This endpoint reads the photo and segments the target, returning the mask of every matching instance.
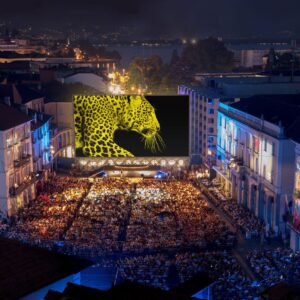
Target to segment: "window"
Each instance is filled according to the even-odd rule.
[[[213,124],[214,122],[214,118],[208,118],[208,123]]]
[[[248,151],[246,155],[246,166],[249,167],[250,167],[250,152]]]
[[[274,141],[272,144],[272,155],[275,156],[275,148],[276,146]]]
[[[208,104],[214,104],[214,99],[208,99]]]
[[[213,108],[209,108],[208,111],[209,114],[214,114],[214,109]]]
[[[253,136],[253,140],[251,141],[253,141],[253,145],[252,146],[253,150],[257,153],[259,153],[260,143],[260,142],[259,138]]]
[[[265,137],[264,142],[264,151],[267,152],[267,140]]]
[[[208,133],[214,133],[214,129],[215,128],[212,127],[208,128]]]
[[[259,167],[259,163],[258,158],[255,158],[255,172],[258,172]]]
[[[208,142],[209,144],[213,144],[214,143],[214,139],[211,135],[209,138],[208,136]]]

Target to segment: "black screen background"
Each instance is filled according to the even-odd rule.
[[[156,115],[160,125],[161,130],[160,133],[165,143],[165,147],[163,151],[154,153],[144,148],[144,146],[141,135],[135,132],[129,131],[116,131],[115,134],[114,141],[120,146],[130,151],[134,156],[138,157],[161,156],[189,156],[189,97],[176,95],[177,96],[145,96],[155,109]],[[76,155],[82,156],[81,152]]]

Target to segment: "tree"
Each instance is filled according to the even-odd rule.
[[[299,62],[298,58],[292,53],[290,52],[288,53],[283,53],[283,54],[279,56],[278,63],[278,71],[283,72],[290,72],[293,70],[291,69],[298,70],[299,70]]]
[[[271,49],[268,55],[268,58],[266,67],[266,71],[271,74],[281,74],[279,73],[285,74],[289,74],[293,71],[298,71],[300,66],[298,57],[296,56],[291,52],[284,53],[280,55],[273,50],[275,49]]]
[[[234,65],[233,60],[233,53],[228,50],[225,46],[224,43],[214,38],[207,38],[209,39],[200,40],[195,44],[191,44],[187,46],[183,51],[181,58],[186,63],[189,70],[194,73],[198,72],[225,71],[231,71]]]
[[[152,90],[158,89],[161,83],[161,80],[165,73],[166,69],[160,56],[154,55],[146,59],[137,57],[130,64],[128,70],[129,75],[128,86],[138,86]]]
[[[192,44],[185,47],[181,56],[179,56],[177,50],[174,50],[169,64],[164,64],[161,58],[157,54],[146,59],[142,58],[135,58],[131,63],[129,67],[129,86],[136,86],[147,87],[151,92],[155,91],[159,91],[159,93],[168,92],[176,92],[178,84],[188,84],[194,81],[194,76],[196,72],[224,71],[228,71],[232,70],[234,66],[233,59],[233,53],[227,50],[224,44],[216,39],[212,38],[201,40],[196,44]]]

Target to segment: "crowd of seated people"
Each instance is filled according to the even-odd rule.
[[[89,182],[84,179],[77,179],[69,177],[54,177],[51,182],[46,183],[43,192],[33,201],[27,206],[20,210],[16,218],[15,218],[6,234],[7,237],[15,239],[32,244],[48,247],[52,247],[55,241],[62,240],[70,222],[74,219],[75,212],[78,206],[88,192],[89,188]]]
[[[95,181],[92,186],[89,193],[81,206],[77,217],[68,231],[65,238],[66,246],[73,249],[73,252],[78,255],[97,256],[107,252],[117,251],[119,248],[118,238],[120,227],[126,211],[126,202],[130,194],[130,186],[127,182],[122,180],[118,181],[107,179],[104,181]]]
[[[122,278],[143,284],[150,285],[164,289],[169,289],[174,281],[174,277],[177,284],[183,283],[190,279],[197,274],[204,271],[213,280],[212,291],[213,299],[254,299],[258,296],[259,292],[257,287],[253,286],[251,281],[242,271],[235,257],[227,251],[205,251],[203,252],[185,252],[171,256],[161,254],[130,257],[118,260],[117,266],[118,268],[118,273]]]
[[[157,254],[155,255],[143,255],[131,257],[126,257],[118,260],[117,262],[118,274],[121,278],[142,284],[154,286],[163,289],[167,290],[169,288],[168,283],[168,275],[169,267],[172,263],[172,261],[168,259],[166,255],[162,254]]]
[[[10,238],[52,249],[61,243],[59,251],[70,254],[93,257],[99,257],[114,253],[121,254],[117,263],[120,274],[125,278],[165,289],[169,288],[168,278],[170,266],[176,266],[179,281],[184,282],[200,271],[207,272],[216,282],[212,288],[215,299],[255,299],[258,290],[251,285],[251,281],[243,274],[235,258],[229,252],[235,242],[235,235],[211,206],[202,193],[189,182],[174,180],[165,181],[146,179],[134,184],[125,179],[98,178],[91,180],[78,178],[57,176],[45,184],[38,198],[20,211],[14,220],[0,226],[0,232]],[[292,271],[295,277],[300,278],[300,257],[292,254],[291,250],[279,248],[275,251],[263,250],[252,250],[247,255],[249,265],[261,280],[261,284],[266,287],[288,279]],[[208,195],[213,196],[220,208],[230,216],[244,231],[259,232],[261,226],[255,216],[232,200],[224,197],[218,189],[207,184]],[[292,265],[297,266],[293,272]]]
[[[149,181],[144,184],[140,183],[136,194],[135,205],[133,205],[130,221],[127,230],[127,238],[124,247],[125,250],[141,250],[147,248],[151,249],[177,247],[197,247],[204,248],[209,246],[224,247],[233,245],[235,238],[233,234],[212,208],[208,207],[206,199],[202,197],[200,192],[189,183],[176,181],[170,182]]]
[[[27,207],[20,211],[16,223],[9,230],[8,237],[16,238],[32,244],[51,243],[63,242],[64,246],[61,250],[77,255],[90,256],[97,256],[107,253],[118,251],[139,252],[175,248],[204,247],[227,248],[232,247],[235,241],[235,236],[225,223],[213,209],[209,207],[207,201],[191,183],[180,181],[170,181],[142,180],[133,190],[133,185],[125,179],[95,179],[91,181],[84,179],[64,177],[57,177],[51,182],[47,183],[38,198]]]
[[[300,277],[300,257],[299,253],[294,253],[291,249],[277,247],[276,249],[266,249],[260,250],[256,249],[248,252],[247,254],[247,259],[249,264],[252,269],[261,279],[261,284],[266,287],[269,287],[279,283],[279,282],[298,281],[299,283]]]
[[[194,253],[189,252],[176,255],[176,263],[180,278],[182,282],[186,281],[199,272],[203,271],[207,273],[211,279],[216,280],[212,287],[213,299],[254,299],[258,294],[257,288],[252,287],[251,281],[248,278],[242,271],[235,257],[227,251],[206,251],[208,252]]]
[[[205,192],[208,197],[212,197],[215,202],[216,200],[216,205],[228,215],[232,220],[236,227],[244,233],[250,234],[252,236],[259,236],[264,227],[256,216],[250,210],[243,206],[237,203],[237,201],[225,196],[221,190],[218,186],[212,183],[209,180],[205,179],[200,182],[206,187]]]

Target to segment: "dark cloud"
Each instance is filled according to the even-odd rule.
[[[123,24],[138,27],[141,35],[158,36],[165,34],[173,36],[180,35],[196,36],[205,35],[247,36],[274,35],[281,31],[291,31],[298,35],[300,31],[300,22],[298,22],[298,16],[300,9],[300,0],[273,1],[269,0],[154,0],[150,1],[134,0],[51,0],[11,0],[1,4],[2,17],[16,22],[27,23],[43,26],[63,26],[68,22],[76,23],[81,26],[98,25],[106,29],[115,28]]]

